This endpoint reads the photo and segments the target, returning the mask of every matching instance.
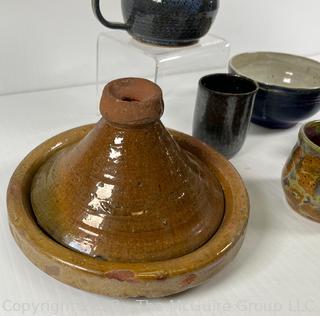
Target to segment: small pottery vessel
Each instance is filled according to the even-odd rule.
[[[303,57],[281,53],[261,52],[254,53],[244,53],[233,57],[229,63],[229,72],[237,74],[252,79],[258,82],[259,88],[255,102],[252,118],[252,122],[259,125],[270,128],[288,128],[293,126],[300,121],[310,117],[320,110],[320,62]]]
[[[301,127],[299,134],[298,141],[294,148],[284,167],[282,175],[282,185],[289,205],[296,211],[302,215],[316,221],[320,222],[320,121],[312,121]]]
[[[194,113],[193,130],[193,135],[215,148],[226,157],[230,158],[236,154],[241,148],[245,140],[252,113],[254,99],[258,88],[257,84],[252,80],[229,74],[213,74],[201,78],[199,82],[198,94]]]
[[[189,45],[195,43],[208,32],[217,14],[219,4],[218,0],[179,0],[165,1],[143,0],[122,0],[121,3],[125,23],[115,23],[107,21],[103,16],[100,9],[100,0],[92,0],[92,7],[96,17],[103,25],[109,28],[127,30],[131,36],[140,41],[158,45],[171,46]]]
[[[225,159],[207,146],[191,137],[174,131],[167,131],[160,121],[163,110],[162,94],[160,88],[148,80],[133,78],[112,81],[104,90],[100,105],[102,119],[96,124],[77,128],[63,133],[48,140],[32,151],[17,168],[10,182],[7,196],[10,227],[16,241],[28,258],[48,274],[70,285],[100,294],[125,297],[160,297],[183,291],[199,284],[221,268],[235,256],[242,243],[248,218],[249,206],[247,194],[239,175]]]

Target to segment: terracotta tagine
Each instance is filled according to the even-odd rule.
[[[302,126],[299,133],[298,141],[293,150],[284,167],[282,175],[282,184],[288,202],[291,207],[300,214],[310,219],[320,222],[320,121],[312,121]]]
[[[224,199],[221,187],[205,165],[198,162],[196,158],[180,149],[159,120],[163,112],[162,94],[160,88],[147,80],[139,79],[123,79],[109,83],[104,90],[100,106],[102,118],[88,135],[76,145],[63,149],[46,162],[35,176],[32,186],[31,199],[34,212],[40,226],[58,242],[75,250],[105,260],[128,262],[150,261],[170,259],[184,255],[196,249],[203,244],[215,233],[221,222],[224,211]]]
[[[242,243],[248,218],[248,196],[239,175],[225,159],[210,148],[192,137],[173,131],[167,131],[160,121],[163,110],[162,92],[158,86],[148,80],[135,78],[127,78],[113,81],[105,87],[100,104],[102,118],[97,124],[76,128],[49,139],[30,153],[19,166],[12,177],[8,190],[8,205],[10,226],[17,243],[33,263],[52,276],[68,284],[90,291],[113,296],[132,297],[140,296],[157,297],[176,293],[199,284],[219,269],[235,255]]]

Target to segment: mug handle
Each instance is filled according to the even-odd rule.
[[[94,14],[99,21],[105,26],[112,29],[118,29],[127,30],[130,28],[128,24],[122,23],[116,23],[107,21],[103,16],[100,9],[100,0],[91,0],[92,7]]]

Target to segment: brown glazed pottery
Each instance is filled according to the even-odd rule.
[[[301,127],[298,138],[298,142],[293,149],[291,154],[284,167],[282,175],[282,185],[289,205],[296,211],[302,215],[318,222],[320,222],[320,121],[312,121]]]
[[[215,233],[221,222],[224,211],[224,199],[221,187],[204,164],[198,162],[196,158],[180,149],[159,120],[163,112],[162,92],[158,86],[144,79],[124,79],[111,82],[105,87],[100,106],[103,117],[86,137],[75,145],[61,150],[44,164],[34,178],[31,191],[32,206],[39,225],[53,238],[60,243],[75,250],[101,259],[125,262],[138,262],[170,259],[184,255],[196,249],[203,244]]]
[[[198,140],[178,132],[166,130],[160,121],[163,110],[162,94],[159,87],[145,79],[127,78],[111,82],[104,90],[100,105],[102,118],[97,124],[76,128],[53,137],[36,148],[21,162],[10,181],[7,198],[10,226],[13,235],[25,255],[43,271],[63,282],[82,289],[106,295],[125,297],[160,297],[183,291],[201,283],[227,263],[236,254],[242,243],[249,214],[249,205],[247,193],[239,175],[222,156]]]

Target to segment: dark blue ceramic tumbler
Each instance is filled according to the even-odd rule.
[[[193,135],[214,148],[228,158],[233,157],[241,148],[245,140],[253,109],[254,100],[259,86],[252,80],[229,74],[211,74],[200,79],[196,104],[194,112],[193,131]]]
[[[100,0],[92,0],[92,7],[95,15],[100,22],[105,26],[109,28],[126,30],[131,36],[140,41],[157,45],[170,46],[176,46],[189,45],[195,43],[208,32],[217,14],[219,4],[219,0],[121,0],[122,11],[125,23],[116,23],[110,22],[104,18],[100,8]],[[111,5],[112,1],[109,0]]]

